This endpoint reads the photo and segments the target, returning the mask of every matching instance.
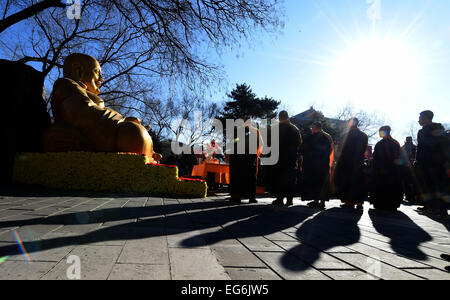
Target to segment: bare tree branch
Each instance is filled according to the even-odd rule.
[[[44,10],[45,10],[51,7],[65,8],[67,6],[60,1],[62,0],[46,0],[30,6],[14,14],[0,20],[0,33],[7,29],[9,27],[15,24],[33,16]],[[6,13],[6,8],[5,10],[4,17]],[[7,9],[8,5],[7,3],[6,7]]]

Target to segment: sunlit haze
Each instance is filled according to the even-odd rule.
[[[284,31],[281,37],[261,36],[262,42],[250,48],[227,53],[221,57],[228,75],[230,91],[237,83],[247,82],[257,95],[272,97],[281,101],[291,114],[301,113],[312,105],[329,117],[335,116],[338,110],[350,103],[356,108],[378,113],[386,117],[386,124],[393,127],[393,136],[403,143],[406,136],[411,135],[412,124],[416,135],[418,128],[418,114],[424,110],[434,110],[435,122],[450,124],[450,118],[450,20],[450,1],[380,0],[379,15],[372,17],[371,4],[364,0],[341,1],[285,0],[287,16]],[[226,100],[225,94],[218,94],[214,97],[219,101]]]

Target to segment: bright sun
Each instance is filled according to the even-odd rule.
[[[334,66],[331,79],[331,91],[333,95],[353,101],[361,101],[386,105],[400,105],[400,102],[405,101],[411,90],[420,78],[422,73],[420,59],[410,46],[403,43],[385,39],[381,40],[377,40],[373,39],[355,44],[349,47],[339,58]]]

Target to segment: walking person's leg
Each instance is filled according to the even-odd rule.
[[[441,257],[443,259],[449,262],[450,262],[450,255],[446,254],[442,254]],[[450,271],[450,266],[448,266],[446,267],[445,268],[449,273]]]

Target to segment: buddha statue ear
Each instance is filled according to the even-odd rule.
[[[73,64],[72,62],[71,79],[72,79],[76,81],[82,82],[82,80],[84,76],[84,70],[82,64],[78,62],[74,62]]]

